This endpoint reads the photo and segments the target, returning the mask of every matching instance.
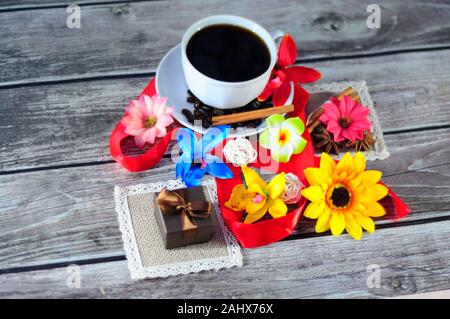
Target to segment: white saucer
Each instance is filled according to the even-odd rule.
[[[181,61],[181,46],[179,43],[165,55],[158,67],[156,77],[156,92],[160,95],[168,98],[167,104],[175,108],[173,116],[176,120],[184,126],[202,134],[203,134],[208,130],[200,126],[195,126],[187,121],[186,117],[182,114],[182,109],[194,110],[194,106],[186,101],[188,88],[187,87],[184,76]],[[231,132],[228,137],[232,138],[248,136],[257,134],[263,131],[267,127],[264,120],[260,125],[255,128],[245,127],[239,127]],[[285,104],[291,104],[293,99],[293,91],[292,89],[289,97]]]

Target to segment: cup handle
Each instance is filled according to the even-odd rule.
[[[270,32],[270,34],[277,45],[279,44],[279,42],[281,39],[285,34],[286,33],[280,30],[276,30],[272,32]]]

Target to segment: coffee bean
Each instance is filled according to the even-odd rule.
[[[224,110],[215,108],[216,109],[213,109],[212,113],[216,116],[220,116],[225,115],[225,111]]]
[[[212,122],[210,118],[206,117],[205,116],[202,120],[202,126],[205,128],[209,128],[212,124]]]
[[[257,99],[255,99],[254,101],[253,99],[252,105],[255,107],[259,107],[263,104]]]
[[[212,112],[215,108],[212,107],[205,104],[202,104],[202,109],[203,109],[207,112]]]
[[[198,100],[195,100],[194,105],[195,108],[199,108],[203,106],[203,104],[200,100],[196,99]]]
[[[243,112],[252,111],[259,109],[271,107],[273,106],[271,99],[271,97],[265,101],[260,101],[256,99],[250,102],[244,106],[232,109],[225,110],[213,107],[205,104],[195,97],[189,89],[187,92],[188,96],[186,100],[189,103],[193,103],[195,109],[192,113],[189,109],[183,109],[182,112],[186,117],[191,124],[196,120],[201,120],[203,128],[209,128],[212,124],[212,117],[215,116],[229,115],[230,114]],[[259,119],[250,121],[231,124],[230,126],[235,129],[238,127],[246,127],[255,128],[259,126],[263,121]]]
[[[188,96],[186,100],[187,102],[193,104],[195,102],[195,98],[192,96]]]
[[[185,116],[190,123],[193,123],[194,119],[194,115],[192,114],[190,110],[186,109],[182,109],[182,114],[185,115]]]
[[[205,114],[204,113],[201,109],[195,109],[194,111],[194,115],[196,119],[202,119],[200,118],[204,117]]]

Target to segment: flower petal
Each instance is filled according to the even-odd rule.
[[[129,135],[136,136],[141,136],[145,133],[146,129],[142,127],[143,128],[138,128],[131,126],[129,126],[125,128],[124,132]]]
[[[388,192],[388,190],[386,186],[380,184],[376,184],[365,188],[361,193],[362,199],[360,199],[364,202],[369,202],[373,201],[375,202],[380,200],[386,196],[387,196]]]
[[[344,139],[347,139],[352,142],[354,142],[359,139],[358,138],[363,132],[358,132],[358,131],[351,128],[347,128],[342,130],[342,137],[344,137]],[[357,134],[360,133],[362,133],[361,134]]]
[[[296,59],[297,55],[297,47],[295,42],[291,35],[287,34],[286,34],[281,41],[278,50],[278,59],[277,64],[282,68],[284,68],[294,63]]]
[[[259,203],[255,203],[252,201],[247,203],[246,208],[246,212],[249,214],[254,214],[258,212],[262,207],[267,206],[267,200],[265,199]],[[267,208],[266,209],[267,211]]]
[[[169,114],[163,114],[162,116],[158,118],[157,126],[158,125],[160,125],[166,127],[173,123],[174,121],[171,115]]]
[[[331,231],[333,235],[334,236],[338,236],[342,233],[346,226],[345,218],[344,214],[338,213],[334,213],[331,215],[330,224]]]
[[[338,175],[341,175],[341,173],[346,172],[352,172],[353,170],[353,159],[349,152],[348,151],[338,163],[336,166],[336,170]]]
[[[315,230],[317,233],[321,233],[327,231],[330,227],[330,223],[329,223],[331,215],[330,211],[328,209],[324,209],[323,213],[318,217],[315,227]]]
[[[289,79],[302,84],[307,83],[311,83],[320,80],[322,77],[321,73],[320,73],[316,70],[312,68],[301,66],[294,66],[286,69],[285,71]]]
[[[370,233],[373,233],[375,230],[375,224],[371,218],[363,215],[361,215],[356,217],[356,220],[359,224],[363,228]]]
[[[323,201],[324,197],[324,193],[322,188],[319,186],[308,186],[310,187],[306,188],[301,191],[302,196],[311,201],[318,204]]]
[[[386,210],[385,209],[382,205],[377,202],[373,202],[365,204],[366,208],[366,210],[362,212],[365,216],[372,217],[380,217],[385,215],[386,214]]]
[[[371,186],[379,182],[382,176],[382,172],[374,170],[368,170],[363,172],[359,175],[362,180],[362,182],[361,186],[365,187],[366,186]],[[383,198],[385,196],[384,194]]]
[[[353,159],[354,167],[354,171],[356,175],[360,174],[365,170],[366,164],[366,159],[364,153],[360,152],[357,152],[354,157]]]
[[[268,149],[270,148],[270,142],[269,137],[270,133],[269,129],[265,129],[259,136],[259,143],[261,147]]]
[[[285,81],[278,89],[274,91],[273,95],[272,100],[274,106],[281,106],[285,105],[290,94],[291,90],[291,82],[289,81]]]
[[[138,135],[134,136],[135,143],[138,147],[142,147],[144,146],[146,142],[144,138],[144,134],[140,134],[142,135]]]
[[[255,183],[259,185],[262,189],[264,189],[268,186],[267,185],[257,173],[252,169],[246,166],[242,166],[242,170],[246,184],[247,184],[247,186]]]
[[[331,183],[331,178],[327,175],[326,171],[323,170],[319,168],[309,167],[304,170],[304,174],[307,179],[309,184],[311,185],[322,186],[330,185]]]
[[[290,138],[289,143],[293,146],[294,152],[293,150],[293,154],[299,154],[302,152],[303,152],[307,145],[307,140],[302,137],[299,135],[294,135],[294,134],[290,136]]]
[[[264,101],[268,99],[272,94],[274,90],[274,88],[272,86],[270,80],[264,89],[257,98],[260,101]]]
[[[277,218],[285,216],[288,210],[286,205],[280,198],[276,198],[274,199],[269,199],[268,202],[268,209],[269,213],[273,218]]]
[[[281,127],[282,124],[285,120],[284,116],[280,114],[274,114],[270,116],[265,120],[269,130],[272,129]]]
[[[311,219],[316,219],[323,213],[324,209],[323,205],[314,203],[315,202],[310,202],[312,203],[309,203],[304,212],[303,215],[304,216]]]
[[[331,102],[326,102],[322,107],[324,111],[324,113],[319,117],[320,121],[326,124],[327,124],[329,120],[336,121],[341,117],[341,113],[338,106],[335,103]]]
[[[233,174],[229,167],[218,157],[209,154],[205,156],[206,164],[206,171],[211,175],[218,178],[223,179],[228,179],[233,177]]]
[[[346,227],[345,227],[348,234],[356,240],[360,240],[362,237],[362,229],[361,227],[355,220],[352,215],[346,215],[345,222],[346,223]]]
[[[302,135],[305,129],[305,127],[303,121],[298,117],[291,117],[293,118],[289,118],[286,120],[281,124],[281,128],[286,129],[291,133],[294,134]]]
[[[336,168],[336,164],[334,160],[326,153],[322,153],[320,163],[320,169],[325,172],[329,176],[331,176],[334,172]]]
[[[154,127],[147,129],[143,135],[144,140],[150,144],[154,144],[157,133],[157,129]]]
[[[183,180],[187,187],[192,187],[201,185],[201,181],[206,172],[206,170],[195,166],[190,168],[190,169],[183,179]]]
[[[284,145],[280,146],[272,147],[271,150],[271,155],[274,160],[281,163],[285,163],[289,161],[294,151],[294,147],[289,143],[285,143]]]
[[[270,199],[274,199],[280,196],[284,190],[286,185],[285,180],[285,173],[283,172],[274,177],[269,183],[267,187],[268,192]]]
[[[253,214],[247,214],[247,215],[244,221],[245,224],[249,224],[254,222],[260,219],[264,216],[267,211],[268,207],[267,202],[262,208]]]
[[[266,195],[263,188],[258,184],[256,183],[251,183],[253,184],[249,184],[247,190],[250,193],[255,193],[261,195],[266,196]]]

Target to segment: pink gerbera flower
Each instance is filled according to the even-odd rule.
[[[333,134],[335,142],[340,142],[347,139],[353,142],[357,140],[362,140],[364,135],[363,136],[365,130],[370,130],[370,122],[368,116],[369,110],[358,102],[351,99],[347,96],[343,96],[345,97],[340,101],[335,98],[323,105],[324,113],[320,116],[320,121],[327,125],[326,129]]]
[[[125,133],[129,135],[134,136],[135,142],[138,147],[142,147],[146,142],[152,144],[154,143],[157,137],[164,137],[167,133],[166,127],[174,122],[171,115],[173,112],[173,108],[166,106],[167,98],[156,95],[150,97],[146,95],[142,95],[136,100],[132,100],[126,111],[126,116],[122,119],[122,123],[125,127]]]

